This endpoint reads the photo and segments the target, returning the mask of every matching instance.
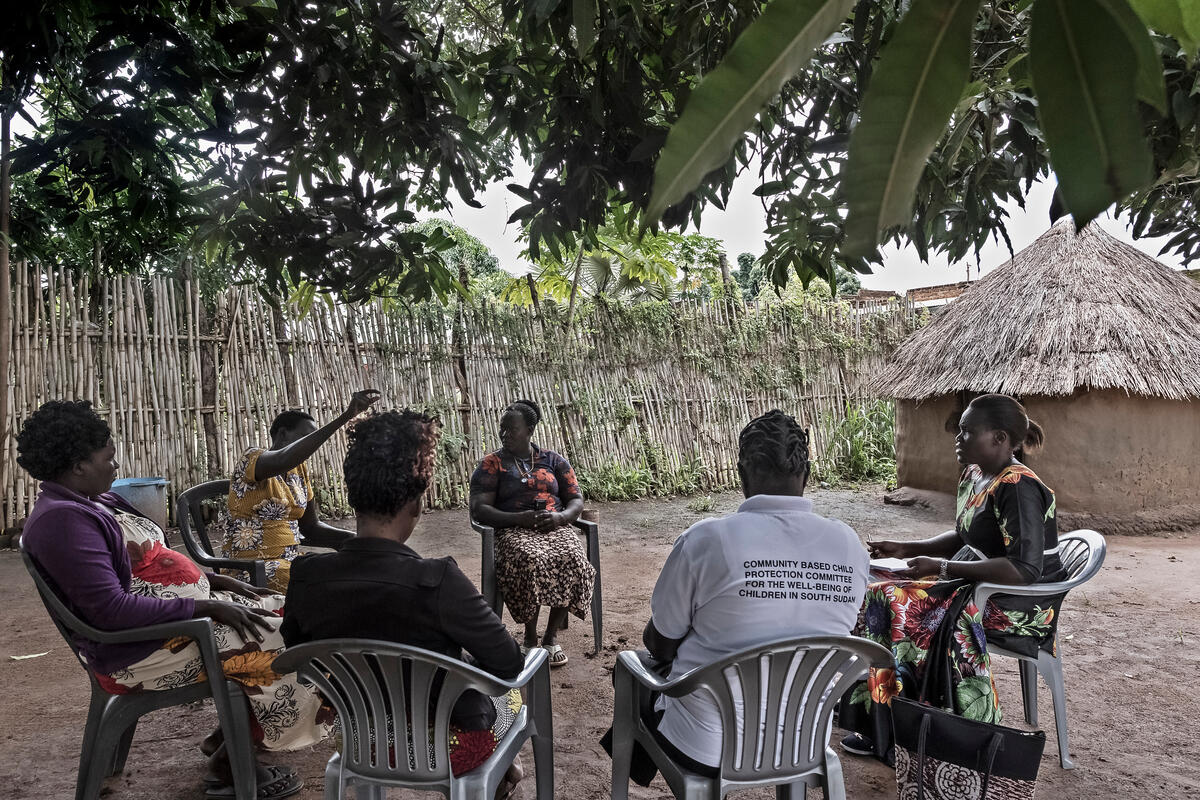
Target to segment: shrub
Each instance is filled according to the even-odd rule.
[[[827,416],[822,425],[826,444],[823,455],[815,465],[815,474],[819,479],[833,483],[860,481],[875,481],[894,482],[896,474],[895,431],[895,405],[889,400],[878,400],[871,403],[854,406],[847,404],[845,417],[840,421]]]

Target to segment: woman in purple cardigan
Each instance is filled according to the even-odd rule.
[[[103,630],[121,630],[192,618],[210,617],[226,676],[242,684],[255,718],[255,740],[265,750],[282,750],[308,746],[322,740],[329,730],[317,695],[292,677],[275,674],[270,666],[284,646],[279,630],[283,597],[221,575],[203,573],[192,560],[167,548],[162,529],[109,490],[118,470],[110,427],[86,402],[50,401],[31,415],[18,435],[18,463],[42,484],[39,496],[24,528],[22,544],[58,596],[85,622]],[[205,679],[198,648],[189,638],[107,645],[81,640],[75,643],[102,687],[112,693],[168,689]],[[210,756],[210,774],[205,779],[205,795],[214,799],[234,796],[228,759],[219,729],[202,743],[201,749]],[[287,767],[259,766],[258,797],[263,800],[296,794],[304,787],[298,775]]]

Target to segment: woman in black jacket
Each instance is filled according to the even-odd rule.
[[[357,537],[347,541],[338,553],[305,555],[294,561],[281,631],[288,646],[314,640],[349,637],[375,639],[411,645],[459,658],[466,649],[478,666],[504,680],[516,677],[525,663],[517,643],[452,558],[424,559],[406,544],[420,519],[423,495],[433,475],[440,422],[425,415],[407,410],[378,414],[360,419],[351,430],[344,468],[349,502],[357,514]],[[521,707],[520,693],[514,690],[501,697],[490,697],[468,690],[457,702],[451,717],[450,757],[453,772],[460,775],[484,763],[511,725]],[[513,786],[521,777],[520,764],[514,764],[507,777]]]

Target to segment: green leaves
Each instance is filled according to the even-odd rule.
[[[1111,14],[1133,48],[1138,62],[1135,86],[1138,98],[1164,114],[1168,111],[1162,61],[1146,26],[1134,11],[1126,0],[1097,0]]]
[[[1200,4],[1192,0],[1129,0],[1129,4],[1141,19],[1152,29],[1175,38],[1190,58],[1194,56],[1200,43]]]
[[[844,252],[868,258],[876,250],[880,229],[911,222],[914,193],[927,161],[958,102],[969,75],[972,31],[979,0],[915,0],[875,68],[863,102],[862,119],[852,133],[843,186],[848,207]]]
[[[691,96],[680,118],[672,127],[658,161],[655,172],[653,193],[646,213],[654,220],[698,186],[708,173],[726,164],[733,148],[765,104],[780,91],[784,84],[808,63],[812,50],[829,36],[846,17],[854,0],[775,0],[766,7],[761,16],[740,35],[721,64],[701,81]]]
[[[597,37],[595,20],[596,14],[596,0],[572,0],[573,24],[576,35],[577,48],[581,57],[586,55],[594,45]]]
[[[1098,0],[1039,0],[1034,4],[1030,44],[1032,79],[1039,103],[1039,116],[1063,199],[1078,228],[1087,224],[1110,205],[1153,179],[1152,160],[1137,107],[1138,54],[1120,22]]]

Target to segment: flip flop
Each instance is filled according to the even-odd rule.
[[[569,659],[563,651],[561,645],[555,644],[553,645],[543,645],[549,655],[548,662],[551,668],[556,668],[564,666],[568,663]]]
[[[512,766],[517,768],[518,776],[515,780],[511,780],[507,772],[501,781],[497,789],[495,800],[511,800],[517,788],[524,779],[525,774],[518,755],[514,761]]]
[[[497,789],[496,800],[511,800],[520,782],[512,782],[507,779],[503,779]]]
[[[270,782],[258,784],[256,792],[256,800],[275,800],[296,794],[304,788],[304,782],[295,771],[289,767],[277,766],[267,766],[266,768],[271,777]],[[203,780],[205,784],[205,797],[211,800],[235,800],[236,794],[233,786],[215,778],[207,777]]]

